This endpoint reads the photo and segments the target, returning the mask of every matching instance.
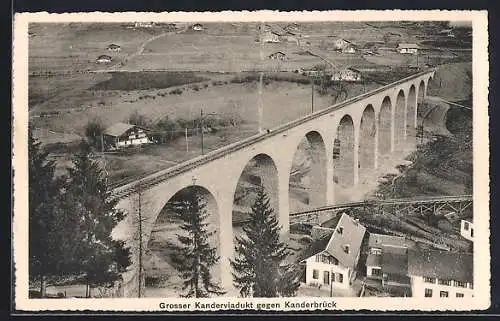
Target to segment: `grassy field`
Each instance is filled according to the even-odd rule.
[[[220,134],[207,137],[207,149],[214,148],[252,134],[257,128],[258,107],[260,99],[264,107],[262,128],[270,128],[306,115],[310,112],[310,85],[291,81],[266,81],[260,97],[256,81],[238,83],[231,80],[237,75],[245,77],[241,70],[267,70],[266,74],[275,74],[279,71],[311,67],[323,61],[305,52],[309,49],[340,66],[392,66],[411,65],[416,57],[397,54],[389,49],[400,41],[421,41],[418,36],[427,35],[426,40],[436,40],[429,26],[410,23],[397,25],[393,24],[351,22],[299,23],[300,44],[309,43],[303,48],[291,42],[261,45],[256,41],[257,23],[207,23],[203,32],[187,31],[181,25],[176,33],[161,28],[133,28],[119,24],[30,24],[30,56],[29,103],[37,135],[44,144],[71,143],[83,138],[84,128],[90,120],[100,119],[106,127],[120,121],[127,121],[130,115],[136,111],[153,123],[167,116],[171,119],[195,119],[202,109],[207,113],[216,113],[221,117],[235,113],[245,121],[245,128],[229,128],[223,138]],[[130,175],[145,158],[151,159],[150,164],[143,172],[177,163],[196,154],[186,153],[182,142],[175,142],[167,146],[156,146],[125,157],[113,155],[109,157],[110,167],[116,170],[116,178]],[[450,71],[438,74],[442,94],[449,99],[465,92],[460,85],[455,85],[456,79],[464,76],[461,68],[450,67]],[[384,44],[388,49],[380,48],[380,56],[365,56],[362,50],[355,54],[338,54],[333,49],[333,41],[338,38],[346,38],[360,48]],[[81,73],[80,70],[95,70],[112,67],[95,64],[95,56],[106,53],[114,57],[113,65],[126,71],[119,73]],[[332,97],[315,94],[315,111],[334,104]],[[280,64],[266,57],[276,51],[284,51],[288,59]],[[365,90],[362,85],[349,85],[348,97],[359,95]],[[435,55],[445,59],[454,59],[460,54],[436,49]],[[110,53],[105,49],[111,42],[122,46],[120,53]],[[132,72],[138,69],[168,69],[168,72]],[[58,114],[41,118],[35,116],[51,112]],[[366,90],[372,90],[380,85],[366,84]],[[286,27],[280,23],[269,23],[274,28]],[[62,165],[66,163],[64,155],[58,155]],[[287,106],[287,112],[283,112],[282,106]]]

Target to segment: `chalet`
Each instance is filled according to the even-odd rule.
[[[117,52],[121,51],[121,47],[119,45],[115,44],[110,44],[107,48],[108,51]]]
[[[343,48],[348,47],[346,46],[352,45],[350,41],[343,39],[338,39],[334,41],[333,45],[335,50],[343,50]]]
[[[359,259],[361,245],[366,229],[360,223],[344,213],[343,213],[325,224],[323,236],[311,245],[305,259],[301,261],[305,266],[305,283],[309,285],[326,285],[335,286],[335,288],[348,289],[356,274],[355,269]]]
[[[265,31],[262,36],[262,41],[265,43],[279,43],[280,41],[280,34],[274,31],[268,31]]]
[[[286,60],[286,54],[280,51],[276,51],[278,52],[273,53],[267,57],[272,60],[277,60],[282,61]]]
[[[354,82],[361,81],[361,73],[359,70],[352,68],[346,68],[346,69],[333,72],[333,74],[331,78],[332,81],[347,81]]]
[[[409,252],[408,259],[408,274],[411,280],[412,297],[423,298],[469,298],[473,297],[473,254],[462,252],[452,252],[440,250],[418,248]]]
[[[96,60],[97,63],[108,63],[112,61],[112,57],[107,55],[100,55]]]
[[[299,29],[299,25],[296,23],[290,23],[292,24],[288,24],[284,29],[288,31],[297,32]]]
[[[291,42],[296,44],[299,45],[299,42],[297,34],[294,33],[289,31],[286,31],[286,32],[279,36],[279,40],[285,42]]]
[[[340,52],[344,53],[348,53],[353,54],[351,53],[356,53],[356,49],[354,45],[354,44],[347,40],[343,39],[336,39],[333,44],[334,50]]]
[[[150,28],[154,27],[155,23],[153,22],[135,22],[134,27],[137,28]]]
[[[147,135],[147,129],[135,125],[123,123],[117,123],[105,129],[103,137],[105,141],[105,146],[111,146],[111,149],[126,147],[131,146],[136,146],[144,144],[151,143],[151,142]]]
[[[366,262],[366,274],[368,278],[381,280],[383,286],[387,286],[410,287],[410,278],[407,276],[408,272],[408,248],[406,240],[404,237],[370,233],[368,244],[368,254]]]
[[[475,240],[474,239],[474,227],[472,222],[468,220],[463,220],[462,218],[460,226],[460,234],[465,238],[471,241]]]
[[[200,31],[204,30],[204,28],[202,24],[198,23],[197,23],[191,26],[192,31],[193,30],[196,31]]]
[[[402,54],[417,54],[418,52],[419,47],[417,44],[409,43],[400,43],[399,45],[398,43],[397,51]]]

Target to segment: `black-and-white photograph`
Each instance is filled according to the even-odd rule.
[[[418,298],[436,305],[460,297],[465,305],[474,298],[474,244],[477,234],[473,200],[476,193],[473,158],[473,111],[488,107],[473,105],[473,23],[463,19],[381,21],[374,16],[373,21],[312,21],[290,20],[242,21],[168,20],[104,22],[28,22],[27,146],[27,241],[28,293],[30,299],[109,298],[337,298],[350,297]]]

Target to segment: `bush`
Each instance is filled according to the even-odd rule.
[[[176,89],[175,89],[171,91],[170,92],[169,94],[181,95],[183,92],[183,90],[179,88],[178,88]]]
[[[104,132],[105,128],[100,118],[95,118],[91,120],[90,120],[85,127],[85,136],[93,147],[95,147],[99,149],[101,148],[101,136]]]

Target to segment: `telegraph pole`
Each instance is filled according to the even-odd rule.
[[[311,113],[314,113],[314,80],[315,80],[313,76],[312,78],[312,85],[311,89],[312,87],[311,94]]]
[[[203,109],[201,109],[200,112],[200,122],[201,140],[201,148],[202,156],[204,153],[204,141],[203,124]]]
[[[143,248],[142,239],[142,221],[141,200],[141,195],[142,193],[141,188],[139,185],[138,194],[138,208],[139,230],[139,278],[138,282],[139,286],[138,293],[138,297],[141,298],[142,296],[142,270],[143,266],[142,261]]]

